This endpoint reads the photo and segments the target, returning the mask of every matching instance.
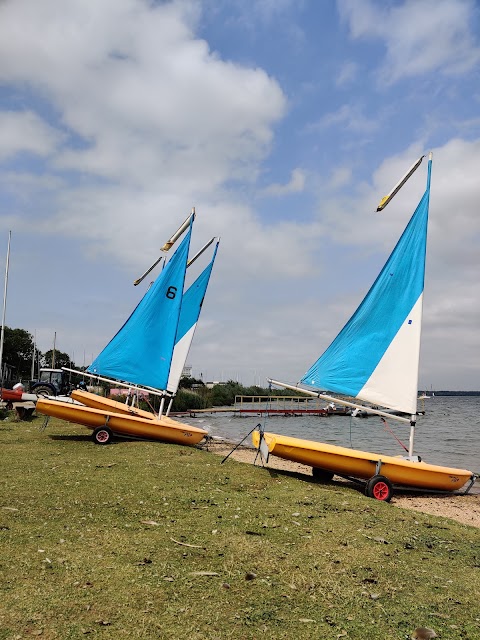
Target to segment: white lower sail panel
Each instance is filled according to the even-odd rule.
[[[194,335],[197,324],[196,322],[175,345],[172,358],[169,376],[167,384],[167,392],[176,393],[182,373]]]
[[[415,414],[417,409],[418,385],[418,372],[420,345],[423,301],[423,292],[415,304],[372,374],[356,397],[361,400],[407,413]]]

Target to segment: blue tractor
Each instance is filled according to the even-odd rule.
[[[29,386],[30,393],[36,394],[38,396],[49,396],[68,395],[72,389],[72,387],[69,374],[61,369],[43,368],[39,372],[39,379],[31,381]]]

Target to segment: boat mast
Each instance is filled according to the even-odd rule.
[[[411,458],[413,456],[414,442],[415,431],[416,423],[416,414],[412,414],[411,419],[411,424],[409,440],[409,449],[408,454]],[[428,158],[428,163],[427,180],[426,191],[429,197],[431,178],[431,173],[433,154],[434,153],[430,152]]]
[[[36,348],[36,330],[35,328],[34,334],[34,338],[32,355],[31,374],[31,380],[35,380],[35,368]]]
[[[56,353],[56,330],[54,333],[53,347],[52,356],[52,369],[56,368],[55,367]]]
[[[5,273],[4,288],[3,307],[2,320],[0,340],[0,364],[1,386],[3,389],[4,381],[3,355],[4,341],[5,325],[6,309],[6,305],[8,282],[9,265],[10,253],[11,235],[11,231],[9,231]]]

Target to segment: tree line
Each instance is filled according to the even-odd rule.
[[[62,367],[76,368],[69,355],[56,349],[51,349],[43,353],[36,348],[33,335],[24,329],[5,327],[3,355],[4,383],[30,380],[32,376],[32,362],[35,378],[40,368]],[[173,402],[172,411],[187,411],[191,409],[198,409],[222,406],[233,406],[236,395],[255,396],[269,395],[270,390],[255,385],[246,387],[238,382],[230,380],[225,383],[215,385],[209,389],[202,380],[189,377],[185,377],[180,380],[179,389]],[[274,395],[296,395],[295,392],[276,389]],[[98,385],[104,387],[104,392],[108,397],[110,385],[99,381]]]
[[[32,374],[32,367],[36,375],[40,367],[52,367],[54,363],[55,368],[69,367],[73,364],[69,355],[56,349],[55,352],[51,349],[43,353],[36,348],[33,335],[24,329],[16,328],[15,329],[5,326],[4,331],[3,362],[3,379],[12,381],[29,380]]]
[[[304,395],[291,390],[282,390],[276,389],[272,392],[270,389],[260,387],[255,385],[246,387],[237,381],[230,380],[225,383],[215,385],[209,389],[201,380],[190,378],[182,378],[179,385],[179,389],[174,399],[172,407],[172,411],[187,411],[191,409],[200,409],[234,405],[236,396],[252,396],[283,395],[287,396],[298,395]]]

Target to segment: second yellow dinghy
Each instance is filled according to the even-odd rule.
[[[120,402],[86,391],[80,390],[73,390],[70,395],[75,400],[89,407],[96,409],[105,410],[110,412],[142,417],[142,418],[152,420],[156,418],[154,413]]]
[[[40,398],[37,403],[36,409],[39,413],[82,425],[93,430],[93,440],[99,444],[106,444],[111,441],[113,433],[121,436],[155,440],[186,445],[194,445],[200,442],[207,434],[205,430],[187,425],[165,416],[160,419],[150,419],[134,415],[125,415],[102,409],[96,409],[75,404]]]

